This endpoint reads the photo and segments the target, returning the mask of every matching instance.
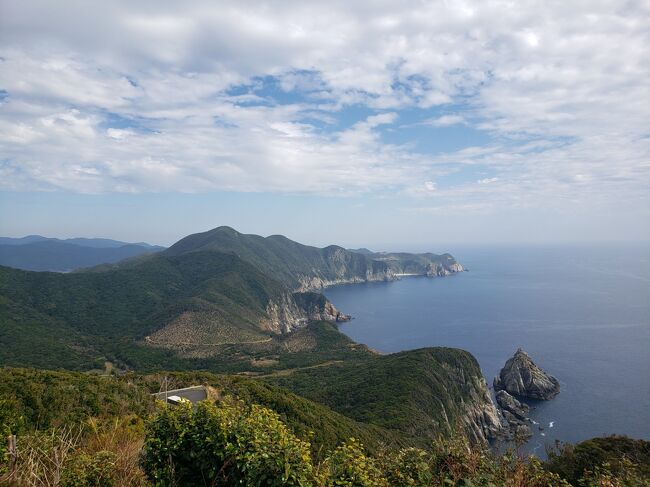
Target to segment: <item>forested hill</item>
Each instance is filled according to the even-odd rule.
[[[179,255],[197,251],[212,250],[235,253],[244,260],[253,264],[259,269],[293,289],[306,290],[316,289],[336,283],[394,279],[398,274],[417,274],[433,276],[441,276],[464,270],[450,254],[437,255],[432,253],[420,254],[397,253],[387,254],[366,254],[356,251],[351,251],[335,245],[319,248],[298,243],[280,235],[265,237],[240,233],[229,227],[222,226],[206,232],[194,234],[184,238],[165,251],[165,255]]]
[[[217,252],[195,252],[177,256],[156,256],[125,267],[102,272],[90,272],[66,274],[24,271],[0,266],[0,339],[4,345],[0,350],[0,364],[11,365],[86,369],[95,367],[107,360],[114,361],[126,368],[192,368],[218,365],[242,369],[253,357],[275,354],[288,338],[287,331],[304,327],[309,320],[336,319],[337,310],[318,293],[295,295],[284,286],[234,255]]]

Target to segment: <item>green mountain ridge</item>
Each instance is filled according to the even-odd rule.
[[[299,290],[312,290],[343,282],[360,282],[374,280],[391,280],[401,273],[414,273],[431,276],[446,275],[462,271],[462,267],[451,255],[394,253],[390,254],[374,254],[366,255],[334,245],[321,248],[300,244],[280,235],[265,237],[240,233],[229,227],[219,227],[209,231],[191,235],[182,239],[162,253],[169,255],[175,255],[204,250],[217,250],[223,252],[233,252],[243,259],[287,286]]]

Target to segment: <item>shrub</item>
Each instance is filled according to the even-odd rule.
[[[650,442],[642,440],[636,440],[622,436],[611,436],[590,439],[574,445],[557,442],[554,448],[548,451],[548,459],[545,465],[546,469],[556,473],[565,478],[574,485],[578,485],[581,478],[587,473],[591,483],[597,475],[605,476],[610,475],[623,478],[633,473],[641,478],[650,478]]]
[[[61,483],[62,487],[113,487],[117,485],[115,477],[116,457],[116,453],[105,451],[100,451],[93,455],[83,453],[74,457],[66,466]]]
[[[406,448],[397,452],[386,450],[379,453],[378,458],[381,470],[384,472],[389,485],[399,487],[425,487],[434,485],[434,476],[431,469],[431,455],[422,449],[414,448]]]
[[[296,438],[279,419],[277,413],[259,406],[246,407],[242,402],[227,399],[215,405],[205,402],[199,403],[195,410],[190,404],[177,407],[162,406],[155,418],[149,423],[146,434],[142,464],[147,475],[157,485],[212,485],[217,482],[221,483],[257,486],[303,486],[312,485],[313,475],[309,444]]]
[[[362,445],[356,439],[350,439],[348,442],[336,448],[332,454],[324,462],[325,486],[358,487],[386,487],[389,485],[387,480],[382,474],[374,460],[365,455]]]
[[[20,410],[15,399],[5,399],[0,401],[0,476],[7,472],[9,462],[9,458],[7,448],[7,440],[8,436],[17,434],[23,428],[23,419],[19,412]]]

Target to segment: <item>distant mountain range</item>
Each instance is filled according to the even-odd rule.
[[[31,235],[20,238],[0,237],[0,265],[35,271],[44,271],[67,272],[75,269],[116,262],[125,259],[148,253],[157,252],[165,248],[141,242],[137,243],[128,243],[110,239],[98,238],[79,238],[61,239],[44,237],[39,235]]]

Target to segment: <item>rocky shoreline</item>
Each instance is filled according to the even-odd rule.
[[[408,272],[401,269],[395,269],[388,267],[381,270],[370,270],[366,271],[365,275],[348,277],[341,277],[337,279],[330,279],[314,276],[304,276],[300,278],[296,291],[301,292],[317,291],[331,286],[343,284],[352,284],[370,282],[387,282],[399,280],[403,277],[421,276],[432,277],[444,277],[467,271],[461,264],[454,261],[449,263],[433,262],[421,266],[415,271],[409,270]]]

